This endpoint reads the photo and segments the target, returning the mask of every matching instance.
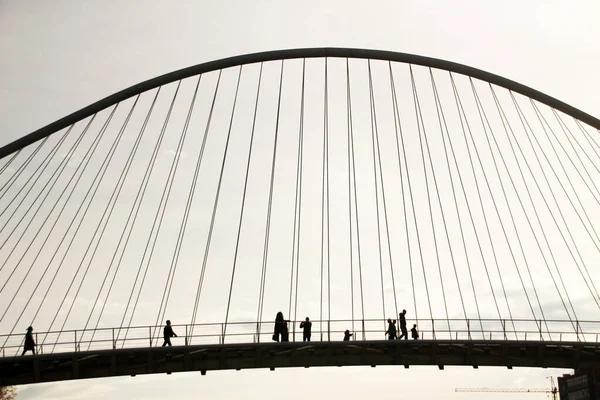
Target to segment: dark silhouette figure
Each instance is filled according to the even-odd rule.
[[[280,335],[283,342],[283,336],[285,320],[281,311],[277,313],[275,320],[274,333],[272,339],[274,341],[279,342],[280,340]]]
[[[24,348],[22,355],[25,355],[26,352],[30,350],[32,351],[33,355],[35,355],[35,342],[33,336],[33,329],[30,325],[27,329],[27,332],[25,337]]]
[[[395,320],[393,321],[390,319],[387,320],[388,324],[388,329],[385,333],[387,336],[388,334],[388,340],[395,340],[397,336],[397,332],[395,323],[397,322]]]
[[[414,324],[412,329],[411,330],[411,335],[414,340],[418,340],[419,338],[419,334],[417,330],[417,326],[418,325]]]
[[[309,317],[306,317],[305,321],[301,322],[299,327],[303,329],[303,341],[307,341],[310,342],[311,336],[311,334],[312,322],[310,322]]]
[[[171,321],[167,320],[163,331],[164,335],[164,341],[162,345],[163,347],[167,345],[172,346],[170,339],[172,337],[177,337],[177,336],[174,332],[171,326]]]
[[[283,323],[283,329],[281,335],[281,341],[284,342],[289,342],[289,333],[288,322],[286,319]]]
[[[349,341],[352,336],[354,335],[348,331],[350,330],[346,330],[344,333],[344,337],[343,341]]]
[[[408,335],[406,322],[405,313],[406,315],[406,310],[404,309],[399,315],[399,319],[400,329],[402,333],[399,337],[398,339],[403,339],[403,337],[406,341],[408,339]]]

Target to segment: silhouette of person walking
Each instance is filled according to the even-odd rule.
[[[284,341],[284,328],[287,332],[287,328],[285,327],[286,323],[284,319],[283,313],[281,311],[277,313],[275,320],[274,333],[272,339],[274,341],[278,342],[280,341],[280,337],[281,335],[281,340]]]
[[[348,341],[351,339],[349,338],[353,336],[353,334],[348,330],[347,329],[344,333],[344,337],[343,341]]]
[[[172,346],[170,339],[172,337],[177,337],[172,328],[170,320],[167,320],[163,331],[164,337],[164,341],[162,345],[162,347],[167,346],[165,345]]]
[[[308,316],[305,320],[300,323],[300,328],[304,329],[303,330],[303,342],[306,341],[310,342],[311,336],[312,321],[311,323]]]
[[[30,325],[27,329],[27,332],[25,337],[24,348],[22,355],[25,355],[26,352],[30,350],[32,351],[33,355],[35,355],[35,342],[33,336],[33,329]]]
[[[396,321],[395,320],[393,321],[390,319],[387,320],[388,324],[388,330],[384,333],[388,335],[388,340],[395,340],[397,336],[397,332],[395,323]]]
[[[418,325],[414,324],[411,330],[411,335],[414,340],[418,340],[419,338],[419,334],[417,330],[417,326]]]
[[[406,311],[404,308],[401,313],[399,315],[399,319],[400,329],[402,333],[398,339],[403,339],[403,337],[406,341],[408,339],[408,335],[406,321],[405,314],[406,316]]]

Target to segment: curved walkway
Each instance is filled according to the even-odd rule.
[[[482,366],[561,368],[597,368],[600,362],[600,344],[594,343],[572,342],[458,340],[382,341],[286,343],[262,343],[184,346],[108,350],[49,354],[19,357],[7,357],[0,359],[0,385],[16,385],[67,380],[144,374],[198,371],[203,375],[212,370],[234,370],[265,368],[274,369],[289,367],[360,366],[396,365],[405,368],[415,365],[434,365],[441,369],[447,366],[470,366],[474,368]]]

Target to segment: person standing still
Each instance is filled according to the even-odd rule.
[[[284,317],[282,312],[281,311],[276,314],[276,315],[274,327],[274,333],[272,337],[272,340],[278,342],[280,341],[280,336],[283,337],[284,325]]]
[[[417,326],[418,325],[414,324],[412,330],[411,328],[411,333],[412,337],[414,340],[418,340],[419,339],[419,335],[417,330]]]
[[[388,334],[388,340],[395,340],[397,335],[396,330],[395,321],[393,321],[390,319],[387,320],[388,324],[388,329],[385,333],[387,336]]]
[[[177,336],[174,332],[171,326],[171,321],[167,320],[163,331],[164,335],[164,341],[162,345],[162,347],[167,346],[165,345],[172,346],[170,339],[172,337],[177,337]]]
[[[310,342],[311,336],[311,334],[312,322],[310,322],[309,317],[306,317],[305,321],[301,322],[299,327],[303,329],[303,342],[306,341]]]
[[[402,333],[398,338],[399,340],[404,338],[406,340],[408,339],[408,335],[406,321],[405,314],[406,316],[406,311],[407,310],[403,309],[399,316],[400,329]]]
[[[281,341],[284,342],[289,342],[289,336],[288,321],[286,320],[284,320],[283,325],[281,336]]]

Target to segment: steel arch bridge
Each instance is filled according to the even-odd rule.
[[[452,62],[401,53],[359,49],[319,48],[275,51],[233,57],[189,67],[141,83],[114,94],[0,148],[0,323],[3,329],[0,385],[98,377],[198,370],[358,365],[444,365],[597,368],[600,297],[596,288],[600,241],[596,228],[599,214],[600,120],[541,92],[494,74]],[[420,340],[383,340],[404,308],[409,325],[418,328]],[[274,316],[282,311],[290,342],[274,343]],[[160,347],[165,319],[174,321],[173,347]],[[35,355],[22,356],[26,326],[32,325]],[[299,323],[309,316],[312,321],[312,341],[305,344]],[[354,334],[342,342],[345,332]]]

